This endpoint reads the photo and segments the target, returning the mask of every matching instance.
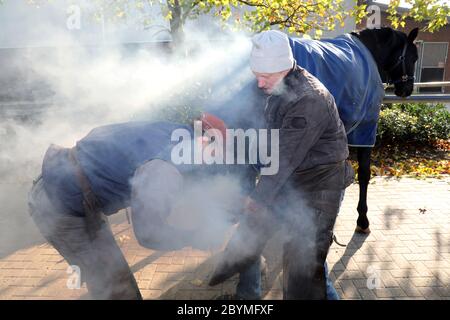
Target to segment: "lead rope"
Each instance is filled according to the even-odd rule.
[[[338,245],[342,247],[346,247],[348,245],[340,243],[337,239],[336,235],[334,233],[333,235],[333,242],[334,242]]]

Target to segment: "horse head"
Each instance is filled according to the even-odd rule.
[[[403,97],[409,96],[413,92],[415,64],[418,58],[418,51],[414,41],[418,34],[419,28],[413,29],[408,35],[400,31],[385,27],[378,29],[367,29],[360,32],[358,36],[371,52],[375,59],[381,74],[386,78],[387,82],[394,85],[395,89],[394,93],[398,96]]]
[[[388,82],[394,85],[395,89],[394,93],[398,96],[405,97],[409,96],[413,92],[415,64],[418,58],[418,51],[414,41],[418,34],[418,28],[414,28],[407,36],[404,32],[396,31],[397,35],[397,41],[393,47],[391,56],[386,59],[386,70],[388,77]]]

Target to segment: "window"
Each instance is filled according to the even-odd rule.
[[[416,70],[417,79],[420,79],[420,82],[438,82],[444,80],[445,67],[447,59],[448,46],[448,42],[423,42],[419,44],[419,57],[421,57]],[[424,92],[443,93],[443,87],[430,87],[428,88],[420,88],[419,92]]]

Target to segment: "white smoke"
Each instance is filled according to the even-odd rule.
[[[37,233],[27,214],[27,193],[33,180],[40,172],[43,155],[51,143],[70,148],[93,128],[110,123],[149,119],[162,108],[172,101],[182,102],[186,92],[205,89],[202,84],[226,79],[228,73],[237,72],[237,79],[247,81],[248,69],[239,69],[248,54],[251,45],[245,34],[228,35],[223,39],[208,40],[208,31],[203,36],[197,28],[185,28],[190,50],[195,49],[195,53],[186,57],[186,47],[169,55],[163,51],[141,49],[129,50],[111,40],[107,46],[83,46],[79,39],[55,29],[53,33],[46,33],[47,43],[65,45],[39,50],[30,50],[26,56],[17,56],[18,64],[26,65],[27,74],[52,92],[51,100],[39,115],[28,115],[26,121],[5,117],[0,118],[0,200],[3,208],[0,214],[0,242],[5,247],[0,252],[0,256],[24,245],[24,240],[35,240]],[[241,202],[241,192],[236,181],[228,177],[216,177],[207,182],[192,183],[185,188],[169,219],[174,226],[190,230],[197,230],[197,242],[205,242],[205,247],[216,248],[221,245],[231,225],[230,217]],[[241,84],[237,80],[215,94],[225,96],[234,88]],[[20,14],[23,19],[31,18],[32,12],[27,10]],[[302,223],[309,229],[314,228],[306,218]],[[31,32],[42,37],[43,29],[36,28],[37,32]],[[44,32],[53,31],[52,26],[47,24]]]
[[[203,243],[205,248],[213,249],[217,249],[224,244],[227,235],[235,221],[237,221],[242,210],[243,200],[242,191],[239,186],[239,182],[236,177],[226,176],[214,176],[202,179],[188,179],[183,186],[183,191],[174,206],[168,218],[168,223],[176,227],[195,231],[195,238],[192,243]]]
[[[0,240],[4,247],[14,247],[30,233],[37,235],[31,223],[29,225],[33,232],[22,232],[17,221],[29,221],[26,204],[27,192],[32,182],[40,172],[43,155],[51,143],[70,148],[93,128],[110,123],[149,119],[172,101],[182,103],[186,93],[198,89],[203,90],[202,83],[219,80],[245,59],[250,43],[244,34],[227,35],[226,40],[215,39],[211,41],[196,30],[195,36],[186,29],[191,49],[195,47],[195,54],[187,55],[184,47],[170,54],[162,44],[141,44],[140,49],[119,45],[121,38],[113,39],[113,34],[108,34],[108,45],[97,44],[86,46],[86,38],[64,32],[49,21],[39,24],[37,17],[42,17],[46,5],[38,9],[7,1],[0,10],[12,9],[24,21],[35,21],[27,26],[27,36],[20,36],[20,46],[31,46],[35,48],[3,51],[8,57],[8,65],[0,66],[1,70],[16,71],[7,68],[14,64],[21,67],[23,78],[34,81],[33,91],[24,92],[27,97],[33,100],[9,112],[12,104],[25,98],[13,97],[12,101],[3,101],[0,123],[0,192],[3,209],[0,215],[2,223]],[[10,46],[15,32],[13,28],[4,28],[0,40]],[[36,48],[38,44],[53,46]],[[100,40],[91,36],[90,41]],[[6,92],[15,92],[13,87]],[[42,103],[46,106],[42,107],[35,103]],[[14,113],[22,115],[15,118]],[[202,39],[195,43],[193,39]],[[13,85],[20,86],[21,82]]]

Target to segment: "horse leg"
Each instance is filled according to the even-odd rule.
[[[355,231],[359,233],[363,233],[367,234],[370,233],[369,222],[367,215],[368,208],[367,205],[367,191],[370,178],[370,159],[372,148],[370,147],[357,147],[358,171],[358,176],[360,193],[359,194],[359,200],[357,208],[358,213],[357,226]]]

